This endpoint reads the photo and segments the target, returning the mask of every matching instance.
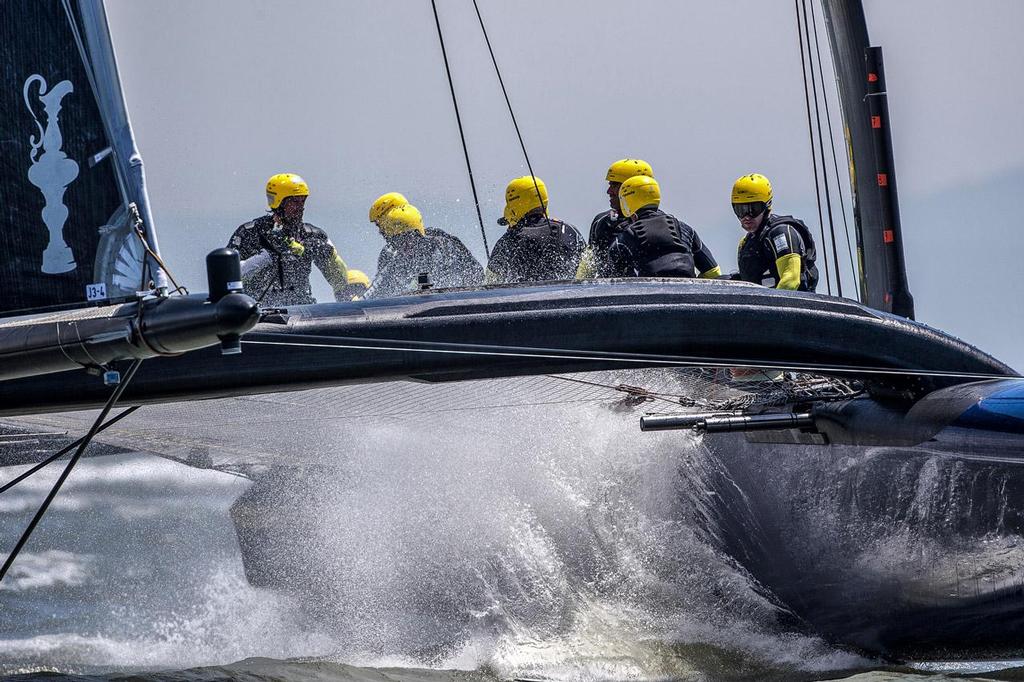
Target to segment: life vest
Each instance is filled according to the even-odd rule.
[[[816,247],[813,236],[808,226],[801,220],[792,216],[779,216],[772,214],[754,237],[756,241],[752,242],[750,235],[745,239],[738,252],[737,256],[740,275],[743,280],[760,284],[765,284],[766,275],[775,280],[772,286],[776,285],[779,277],[775,260],[776,250],[770,242],[772,231],[778,226],[787,225],[795,229],[800,236],[804,246],[804,252],[801,256],[801,283],[799,291],[814,291],[818,281],[818,272],[815,264],[816,256]]]
[[[657,211],[640,217],[625,229],[636,239],[636,249],[633,255],[635,268],[638,276],[661,277],[695,277],[696,273],[690,235],[690,230],[673,216]]]

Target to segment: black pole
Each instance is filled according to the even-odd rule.
[[[868,106],[875,157],[876,184],[880,203],[882,237],[889,273],[887,297],[894,313],[914,320],[914,301],[910,293],[907,279],[900,218],[898,207],[896,182],[882,52],[881,47],[867,47],[865,52],[867,89],[866,101]]]
[[[40,462],[2,486],[0,486],[0,494],[15,486],[49,464],[80,445],[85,440],[84,436],[66,446],[57,452]],[[102,424],[96,433],[101,432],[132,413],[141,407],[137,405],[126,409],[116,416]]]
[[[84,451],[100,428],[108,414],[130,383],[143,360],[139,359],[134,361],[122,380],[110,397],[76,451],[41,505],[30,523],[0,569],[0,582],[5,577],[13,563],[41,520]]]

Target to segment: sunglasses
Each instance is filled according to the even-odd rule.
[[[766,207],[766,202],[752,202],[750,203],[737,203],[732,205],[735,215],[740,218],[759,215],[765,211]]]

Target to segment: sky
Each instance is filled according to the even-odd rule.
[[[236,226],[264,212],[265,179],[277,172],[299,172],[312,187],[305,218],[328,232],[348,264],[372,274],[382,242],[367,218],[368,207],[381,192],[401,191],[423,211],[427,224],[452,231],[483,261],[484,251],[430,4],[427,0],[310,0],[297,4],[259,0],[105,0],[129,112],[143,158],[162,252],[175,275],[197,291],[205,288],[204,253],[225,244]],[[794,7],[788,0],[649,1],[639,5],[601,0],[478,0],[535,173],[548,183],[551,214],[587,231],[593,215],[607,208],[605,173],[610,162],[628,156],[650,161],[663,190],[663,208],[694,226],[727,272],[735,269],[735,248],[741,233],[729,206],[730,185],[741,173],[762,172],[774,182],[776,212],[796,214],[816,229],[818,224]],[[1024,232],[1014,224],[1024,178],[1024,140],[1019,123],[1024,104],[1024,44],[1017,35],[1024,18],[1021,0],[864,0],[871,39],[884,50],[909,281],[920,320],[964,339],[1024,371],[1024,307],[1021,282]],[[528,172],[470,0],[437,0],[489,243],[498,240],[505,183]],[[838,104],[822,16],[816,8],[842,183],[831,185],[850,209]],[[329,287],[316,274],[313,291],[320,300],[331,300]],[[846,295],[853,287],[848,263],[842,270]]]

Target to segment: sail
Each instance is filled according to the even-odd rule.
[[[143,265],[149,259],[135,231],[134,204],[151,248],[157,248],[141,167],[125,108],[101,0],[10,0],[0,4],[0,58],[4,67],[0,100],[5,115],[0,122],[0,185],[3,195],[0,217],[6,239],[0,241],[0,313],[69,307],[130,297],[149,284]]]

